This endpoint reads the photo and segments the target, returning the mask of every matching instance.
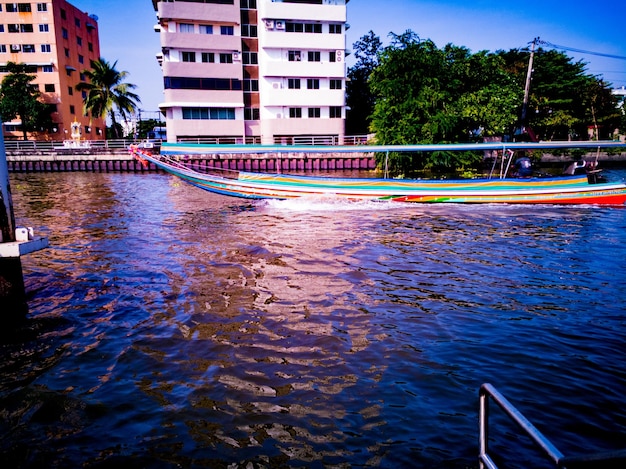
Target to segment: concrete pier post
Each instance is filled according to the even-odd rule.
[[[26,299],[21,260],[19,256],[15,257],[5,257],[0,255],[0,308],[4,320],[8,319],[7,314],[12,318],[25,314],[28,309]],[[0,244],[15,242],[15,222],[9,182],[9,177],[4,140],[0,134]]]

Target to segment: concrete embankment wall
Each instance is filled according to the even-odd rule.
[[[247,154],[217,154],[185,160],[199,168],[211,168],[258,172],[301,171],[319,171],[372,170],[376,169],[376,162],[373,153],[333,153],[323,154],[295,152],[289,153]],[[128,150],[120,149],[60,149],[55,151],[27,150],[7,151],[7,163],[9,172],[68,172],[73,171],[96,172],[142,172],[159,171],[154,165],[150,164],[146,167],[140,162],[133,158]],[[626,153],[615,154],[604,152],[590,152],[582,157],[586,159],[597,159],[602,167],[626,166]],[[540,166],[560,167],[572,161],[572,155],[561,155],[543,154],[540,159]]]
[[[355,153],[346,154],[339,153],[321,154],[294,152],[290,153],[235,155],[225,154],[209,155],[202,157],[185,159],[185,161],[199,168],[211,168],[258,172],[295,171],[372,170],[376,168],[376,162],[373,154]],[[7,151],[7,164],[10,172],[58,172],[75,171],[98,172],[136,172],[157,171],[156,165],[150,164],[146,167],[130,155],[129,151],[119,150],[108,150],[104,151],[75,149],[43,152],[39,151]]]

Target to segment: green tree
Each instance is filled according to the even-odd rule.
[[[370,75],[378,64],[378,55],[382,49],[382,41],[371,30],[352,46],[357,61],[354,66],[348,68],[346,90],[346,103],[349,109],[346,119],[346,133],[349,135],[368,134],[375,101],[368,82]]]
[[[108,115],[111,119],[111,126],[114,138],[121,138],[120,127],[115,118],[116,110],[125,121],[137,108],[140,101],[138,95],[131,91],[137,87],[133,84],[123,82],[129,74],[125,71],[119,71],[115,69],[117,62],[111,64],[102,58],[91,63],[92,69],[83,71],[89,81],[80,83],[75,87],[79,91],[86,91],[87,95],[84,101],[84,112],[105,119]]]
[[[22,63],[8,62],[6,67],[8,72],[0,85],[0,114],[2,121],[7,122],[19,117],[22,123],[23,139],[27,140],[27,132],[50,130],[53,125],[50,106],[41,101],[41,95],[37,86],[32,84],[36,77],[28,73],[28,66]]]
[[[376,98],[371,128],[376,134],[377,144],[428,144],[470,142],[487,135],[501,135],[513,128],[517,119],[517,102],[522,100],[522,94],[515,82],[503,70],[503,60],[496,55],[485,51],[472,55],[468,49],[449,44],[440,50],[431,40],[423,40],[410,30],[400,35],[391,34],[392,43],[380,53],[379,64],[370,76],[370,86]],[[482,153],[434,152],[429,154],[393,155],[391,160],[392,170],[405,172],[415,169],[463,169],[478,164],[482,159]]]
[[[165,123],[156,119],[145,119],[147,120],[142,120],[138,123],[137,130],[137,138],[142,139],[147,138],[149,132],[150,132],[156,127],[165,127]]]
[[[574,61],[563,52],[539,48],[535,53],[527,114],[528,126],[536,139],[553,140],[587,139],[587,128],[591,126],[600,133],[595,137],[606,137],[618,125],[619,117],[616,98],[611,94],[610,86],[598,77],[586,73],[586,64],[581,61]],[[499,51],[498,55],[503,59],[505,69],[522,89],[525,85],[530,51],[513,49],[509,51]]]

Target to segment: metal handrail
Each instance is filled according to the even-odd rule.
[[[481,387],[479,393],[479,469],[497,469],[497,465],[493,461],[488,454],[488,445],[489,401],[490,397],[531,439],[558,468],[575,467],[595,467],[599,462],[608,463],[626,462],[626,450],[611,451],[584,456],[566,457],[527,419],[499,392],[490,383],[484,383]]]
[[[350,145],[365,145],[368,141],[368,135],[357,135],[353,136],[345,136],[342,141],[336,136],[307,136],[291,137],[286,140],[277,137],[273,143],[278,145],[284,143],[291,145],[327,145],[331,146]],[[5,140],[5,145],[7,150],[34,150],[49,151],[64,147],[65,140],[44,141],[30,140]],[[221,138],[180,138],[177,142],[184,143],[210,144],[221,145],[257,145],[261,144],[260,137],[247,137],[243,138],[227,137]],[[90,148],[125,149],[134,144],[141,143],[141,140],[128,138],[124,139],[94,140],[83,139],[80,142],[89,146]],[[163,141],[159,139],[153,139],[149,141],[156,145],[160,145]]]

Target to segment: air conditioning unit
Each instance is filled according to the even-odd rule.
[[[282,118],[282,114],[281,113],[277,113],[276,117],[277,119],[281,119]]]
[[[21,49],[21,45],[19,44],[11,44],[10,49],[11,52],[19,52]]]
[[[275,28],[278,30],[284,30],[285,28],[285,21],[279,20],[278,19],[275,23]]]
[[[241,60],[239,52],[233,52],[232,57],[234,59],[232,60],[237,62]]]
[[[272,86],[273,86],[273,89],[280,89],[281,87],[281,83],[279,82],[274,82]]]
[[[267,30],[273,30],[274,28],[274,21],[272,20],[265,20],[265,26]]]

